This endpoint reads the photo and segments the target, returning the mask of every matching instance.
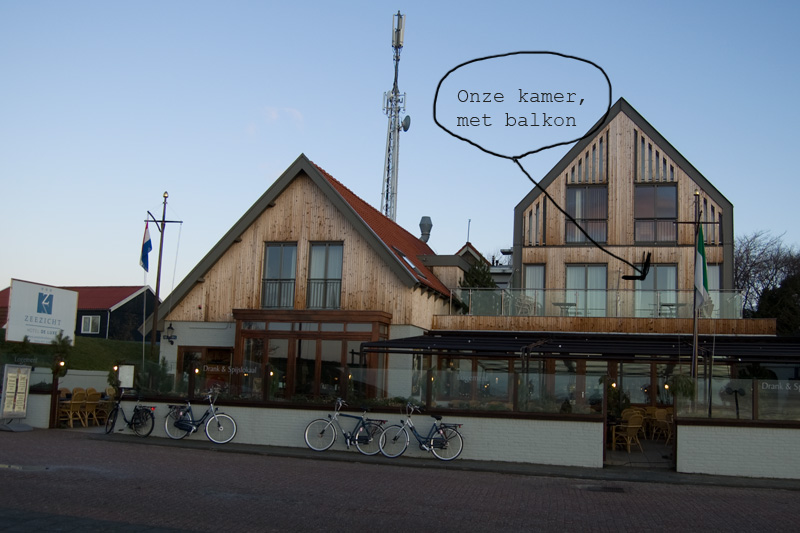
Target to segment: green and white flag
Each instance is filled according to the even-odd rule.
[[[708,279],[702,226],[700,224],[697,238],[695,268],[695,290],[696,294],[695,305],[695,310],[699,309],[702,305],[710,300],[708,289]]]

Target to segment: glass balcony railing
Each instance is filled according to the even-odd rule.
[[[543,316],[634,318],[693,318],[694,290],[657,291],[572,289],[487,289],[457,288],[452,290],[451,314],[462,314],[480,316]],[[726,319],[742,319],[743,299],[739,291],[710,291],[710,301],[703,305],[700,311],[701,318]]]

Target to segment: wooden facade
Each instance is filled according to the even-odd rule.
[[[341,310],[346,311],[379,311],[389,313],[396,324],[409,324],[428,329],[434,315],[445,313],[449,302],[445,296],[417,287],[410,287],[398,277],[353,226],[351,221],[339,210],[307,175],[299,174],[259,217],[240,234],[230,246],[165,317],[166,321],[230,322],[232,309],[260,309],[265,243],[297,242],[297,269],[293,310],[306,310],[309,246],[314,242],[342,242],[344,247],[342,271]],[[456,278],[452,272],[446,277]]]
[[[708,265],[720,265],[720,289],[733,289],[733,207],[717,190],[622,98],[613,107],[606,120],[595,135],[578,143],[540,182],[552,201],[536,187],[515,208],[514,246],[515,287],[524,287],[523,271],[526,264],[545,264],[545,288],[562,288],[566,287],[565,266],[569,264],[607,264],[607,289],[634,289],[634,281],[622,280],[622,275],[634,273],[629,265],[611,256],[608,251],[631,264],[638,265],[646,253],[651,253],[652,264],[676,264],[678,268],[677,290],[692,289],[694,280],[695,228],[696,208],[704,228],[706,258]],[[672,243],[653,243],[635,242],[634,233],[635,187],[641,184],[674,184],[677,188],[677,241]],[[566,237],[566,217],[553,202],[565,207],[568,187],[578,185],[607,188],[607,238],[601,244],[607,251],[590,244],[568,243]]]
[[[678,318],[630,318],[539,316],[479,316],[452,315],[434,317],[433,330],[451,331],[455,330],[470,331],[527,331],[605,333],[655,334],[693,334],[693,320]],[[775,319],[699,319],[698,324],[698,332],[702,335],[760,335],[775,336]]]

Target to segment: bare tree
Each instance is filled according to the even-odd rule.
[[[758,308],[761,297],[764,292],[778,288],[786,277],[796,272],[800,263],[800,256],[794,248],[785,246],[782,241],[780,236],[773,236],[769,231],[761,230],[748,235],[736,238],[734,253],[734,279],[735,287],[742,292],[744,303],[744,311],[747,316],[752,316]]]

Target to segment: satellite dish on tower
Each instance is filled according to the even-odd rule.
[[[410,127],[410,124],[411,120],[409,115],[406,115],[402,121],[401,125],[404,132],[408,131]]]

